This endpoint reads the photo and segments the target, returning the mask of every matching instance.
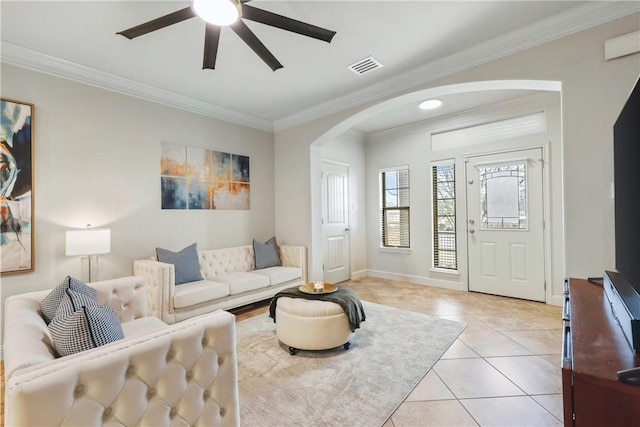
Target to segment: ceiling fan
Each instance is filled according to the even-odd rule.
[[[283,67],[283,66],[241,19],[246,19],[320,40],[330,43],[336,32],[244,4],[251,0],[193,0],[192,4],[185,8],[120,32],[115,33],[131,39],[197,16],[203,19],[206,23],[203,64],[203,69],[215,69],[216,60],[221,29],[222,26],[228,26],[274,71]]]

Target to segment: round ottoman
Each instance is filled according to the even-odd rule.
[[[341,306],[333,302],[300,298],[281,297],[276,300],[276,333],[279,340],[288,347],[291,355],[296,354],[299,349],[306,350],[323,350],[343,346],[345,350],[349,349],[352,334],[348,319]]]

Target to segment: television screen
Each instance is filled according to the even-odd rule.
[[[614,167],[615,209],[615,232],[616,268],[636,290],[640,290],[640,127],[640,80],[638,80],[633,90],[614,125]]]

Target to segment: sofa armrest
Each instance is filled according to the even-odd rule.
[[[141,276],[131,276],[95,282],[88,284],[97,290],[97,298],[99,302],[112,308],[117,312],[120,322],[122,323],[147,316],[147,283],[145,277]]]
[[[302,269],[302,280],[305,284],[307,281],[307,264],[306,247],[302,246],[284,245],[278,245],[283,266],[290,267],[296,267]]]
[[[158,317],[166,323],[171,324],[175,322],[175,318],[173,302],[175,287],[175,268],[173,264],[165,263],[149,259],[134,260],[133,267],[134,275],[145,277],[147,284],[147,299],[148,315]]]
[[[17,371],[7,379],[5,394],[5,424],[13,426],[58,425],[172,425],[176,424],[217,426],[239,425],[238,388],[235,325],[235,316],[223,311],[217,311],[180,322],[139,337],[121,340],[104,346]]]

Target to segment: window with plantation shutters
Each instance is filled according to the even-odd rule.
[[[397,168],[387,169],[380,171],[382,216],[381,221],[381,243],[383,247],[402,248],[410,248],[410,217],[409,194],[409,170],[407,166]]]
[[[435,268],[440,268],[453,270],[457,270],[456,218],[455,162],[451,161],[441,162],[432,166],[432,189],[433,211],[433,264]]]

